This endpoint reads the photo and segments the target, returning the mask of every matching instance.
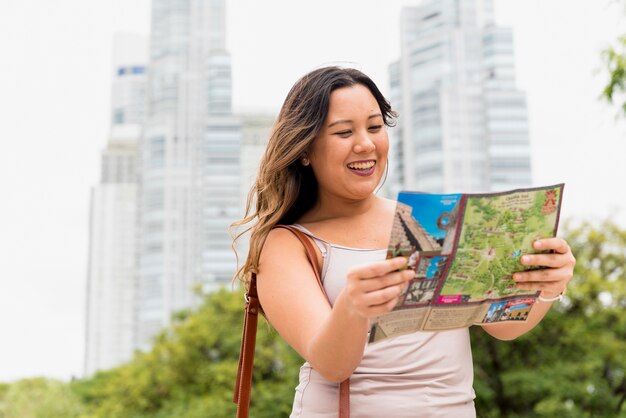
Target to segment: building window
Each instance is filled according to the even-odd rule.
[[[113,124],[125,124],[124,111],[122,108],[116,108],[115,110],[114,108],[113,119]]]

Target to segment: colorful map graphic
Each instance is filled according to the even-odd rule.
[[[524,254],[538,252],[532,248],[532,244],[536,239],[554,236],[557,220],[557,213],[554,209],[555,202],[560,198],[561,188],[555,188],[551,190],[534,190],[517,192],[498,196],[468,196],[458,238],[455,255],[448,272],[445,283],[440,294],[444,296],[462,295],[466,301],[476,301],[530,293],[516,289],[511,273],[528,269],[519,262],[519,257]]]

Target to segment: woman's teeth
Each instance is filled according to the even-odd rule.
[[[352,163],[348,164],[348,168],[352,169],[361,170],[367,170],[373,167],[375,163],[373,162],[375,161],[368,161],[370,162],[366,162]]]

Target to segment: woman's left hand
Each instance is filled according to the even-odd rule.
[[[513,277],[519,289],[528,290],[542,291],[542,296],[548,297],[552,297],[565,292],[568,283],[572,278],[576,260],[572,253],[570,248],[565,240],[559,238],[540,239],[533,243],[533,247],[538,251],[552,250],[552,253],[544,254],[528,254],[521,257],[519,262],[526,266],[535,266],[548,267],[540,270],[534,270],[514,273]]]

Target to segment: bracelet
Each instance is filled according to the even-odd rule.
[[[564,295],[565,295],[565,290],[553,297],[547,298],[545,298],[540,295],[538,296],[538,300],[542,302],[549,302],[560,301],[562,300]]]

